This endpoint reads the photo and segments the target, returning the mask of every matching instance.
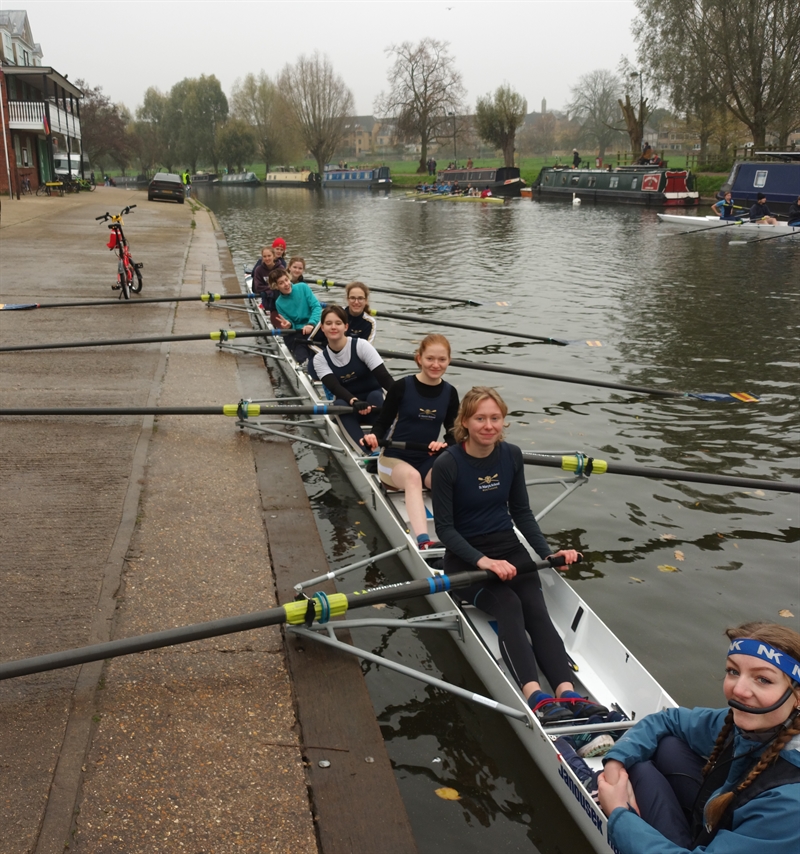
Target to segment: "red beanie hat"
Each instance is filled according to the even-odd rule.
[[[282,238],[278,237],[273,241],[272,246],[275,247],[280,247],[286,250],[286,241]]]

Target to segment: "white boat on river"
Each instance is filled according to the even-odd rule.
[[[519,689],[506,671],[489,617],[473,607],[462,607],[449,593],[436,593],[427,597],[434,615],[410,620],[346,619],[306,628],[288,629],[401,672],[507,715],[519,739],[566,806],[595,851],[607,854],[612,850],[607,839],[607,819],[561,755],[554,741],[559,735],[619,730],[646,715],[677,704],[557,571],[549,567],[540,573],[548,609],[575,668],[575,689],[624,714],[628,722],[596,724],[574,721],[544,728],[528,707]],[[392,550],[300,585],[301,590],[396,553],[413,579],[431,579],[441,574],[429,564],[442,556],[444,550],[428,549],[424,559],[409,531],[403,493],[388,491],[368,468],[369,459],[353,444],[335,417],[322,415],[311,422],[242,420],[238,425],[254,431],[285,436],[329,448],[389,542]],[[449,630],[454,642],[486,688],[486,696],[469,692],[422,672],[415,671],[338,640],[334,632],[368,625],[421,630]],[[276,335],[263,345],[245,346],[222,341],[219,348],[262,355],[283,372],[297,397],[324,408],[327,402],[320,384],[312,382],[304,368],[296,364],[281,337]],[[529,487],[544,487],[561,491],[536,516],[540,519],[590,479],[585,474],[528,480]],[[273,331],[261,309],[251,312],[254,319],[264,330]],[[597,771],[602,765],[598,758],[586,761]],[[302,431],[311,428],[319,436],[306,438]],[[575,452],[557,451],[549,453],[567,454]]]
[[[758,233],[761,238],[769,235],[792,234],[800,234],[800,225],[792,226],[785,222],[780,222],[775,225],[750,222],[746,219],[725,221],[714,215],[702,216],[695,216],[675,214],[664,214],[658,213],[658,217],[661,222],[670,225],[678,225],[686,229],[706,229],[710,231],[717,229],[727,229],[749,233]]]

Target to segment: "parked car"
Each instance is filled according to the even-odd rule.
[[[148,200],[151,201],[158,199],[175,200],[182,204],[185,202],[185,188],[179,175],[171,173],[157,173],[149,184],[148,191]]]

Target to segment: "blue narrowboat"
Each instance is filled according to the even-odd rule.
[[[755,152],[755,156],[762,159],[756,160],[736,161],[728,179],[716,196],[721,199],[725,192],[731,191],[735,201],[751,205],[755,203],[758,194],[763,193],[767,198],[767,204],[775,213],[787,213],[790,205],[800,197],[800,152]]]
[[[495,167],[449,168],[438,172],[437,179],[439,184],[447,183],[451,184],[458,183],[460,189],[471,187],[479,190],[490,189],[493,195],[511,198],[521,197],[521,190],[526,182],[521,178],[519,167]]]
[[[341,168],[337,166],[326,166],[322,179],[322,188],[359,189],[386,190],[390,189],[392,184],[389,167],[384,166],[369,168]]]

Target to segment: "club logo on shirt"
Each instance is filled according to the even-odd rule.
[[[437,409],[432,409],[420,408],[418,416],[420,420],[436,420],[437,414]]]
[[[499,486],[499,474],[494,474],[481,477],[478,477],[478,489],[482,492],[491,491],[497,489]]]
[[[339,380],[342,384],[346,384],[349,381],[351,381],[357,378],[357,374],[356,371],[351,371],[340,375]]]

